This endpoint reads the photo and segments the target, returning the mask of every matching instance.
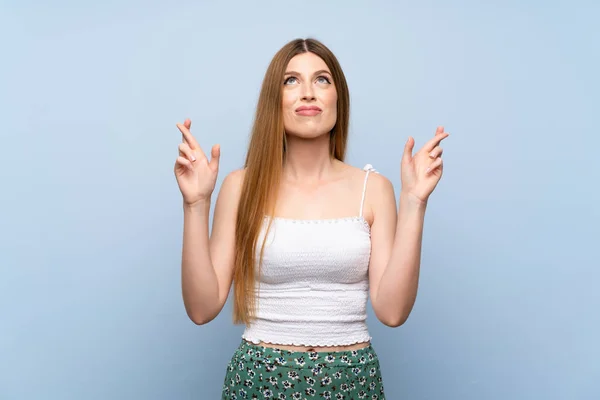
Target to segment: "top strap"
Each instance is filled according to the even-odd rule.
[[[362,219],[363,216],[364,200],[365,202],[367,184],[368,178],[370,173],[373,172],[378,173],[376,169],[370,164],[368,164],[362,169],[366,171],[363,188],[363,189],[359,215]]]

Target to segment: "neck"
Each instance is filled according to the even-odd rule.
[[[330,150],[329,135],[322,135],[314,139],[304,139],[289,135],[286,141],[286,155],[283,170],[284,179],[291,181],[296,181],[300,180],[307,183],[321,180],[332,172],[335,160],[330,156]]]

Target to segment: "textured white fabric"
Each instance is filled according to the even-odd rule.
[[[265,342],[274,344],[314,346],[339,346],[365,342],[371,339],[366,323],[366,306],[369,292],[368,271],[371,251],[370,228],[363,216],[364,194],[369,173],[374,170],[371,165],[367,165],[364,186],[358,216],[332,219],[305,220],[274,217],[265,245],[263,262],[257,282],[257,319],[247,326],[242,338],[254,343]],[[265,217],[262,238],[269,221],[269,217]],[[256,249],[258,253],[262,244],[260,239]]]

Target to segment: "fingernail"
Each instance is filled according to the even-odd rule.
[[[191,159],[192,161],[196,161],[196,157],[193,155],[192,154]]]
[[[431,169],[432,168],[427,168],[426,173],[429,173]]]
[[[428,154],[430,155],[429,156],[430,158],[434,158],[434,153],[432,152]]]

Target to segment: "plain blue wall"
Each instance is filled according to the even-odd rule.
[[[381,359],[388,399],[545,399],[600,399],[600,284],[598,187],[599,177],[600,40],[597,2],[505,1],[336,2],[229,2],[169,1],[74,2],[2,1],[0,11],[2,59],[0,66],[0,172],[1,176],[0,223],[0,399],[129,399],[218,399],[226,363],[240,340],[242,327],[232,325],[230,303],[213,323],[199,328],[186,318],[180,292],[181,198],[172,171],[180,135],[174,124],[192,117],[193,131],[203,146],[222,143],[221,183],[225,175],[242,164],[260,84],[271,56],[289,39],[312,36],[324,41],[336,53],[347,75],[352,95],[351,138],[348,162],[360,167],[369,162],[391,179],[399,193],[399,162],[405,139],[412,134],[420,147],[441,123],[453,135],[445,141],[445,177],[431,199],[426,222],[420,292],[410,320],[399,329],[385,328],[370,311],[369,324]]]

